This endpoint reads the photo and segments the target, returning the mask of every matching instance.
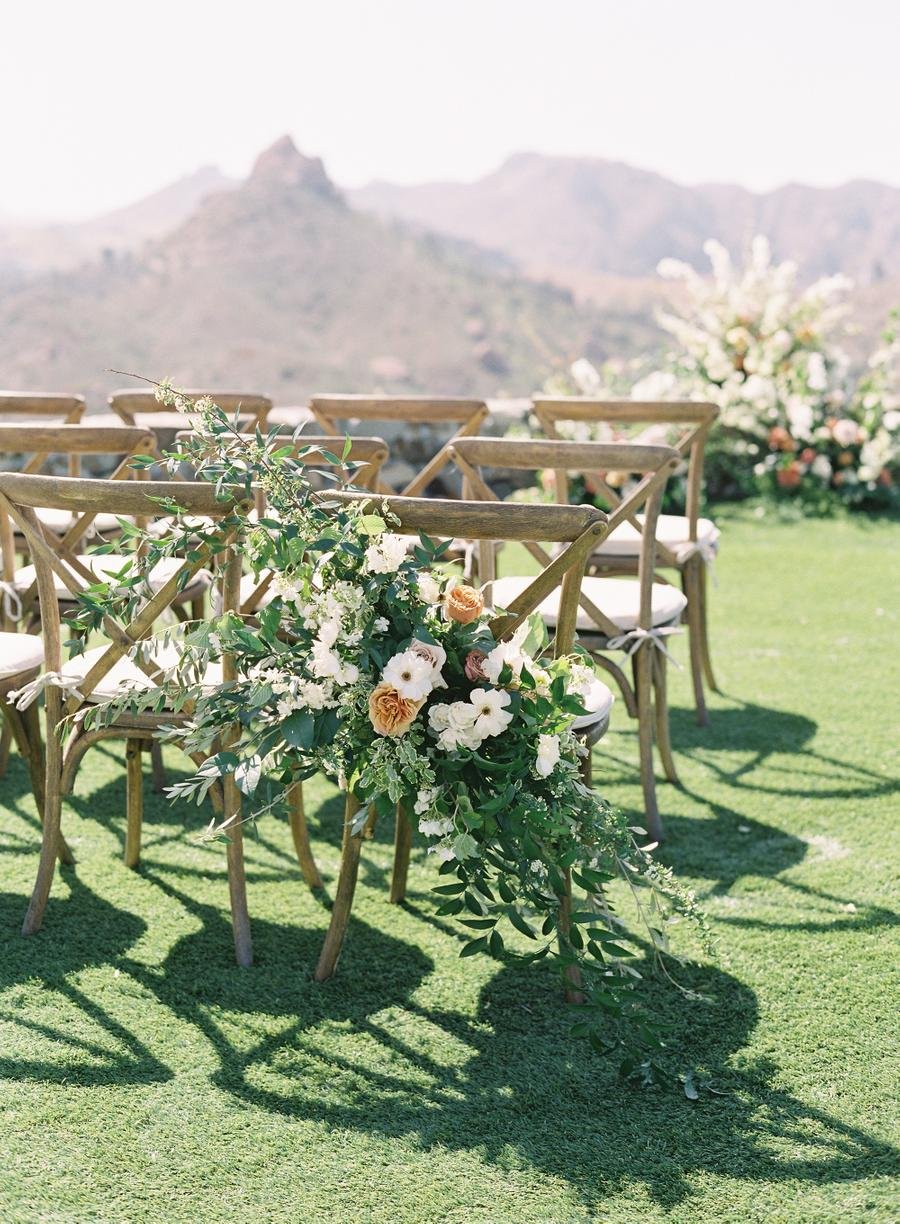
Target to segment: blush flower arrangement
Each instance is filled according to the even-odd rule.
[[[657,314],[657,322],[675,343],[655,368],[642,359],[626,367],[610,363],[598,369],[582,357],[547,386],[552,393],[655,400],[690,397],[716,403],[720,414],[706,450],[706,488],[711,499],[729,499],[759,493],[821,512],[839,504],[870,509],[895,505],[900,495],[900,335],[896,310],[890,315],[880,341],[861,372],[855,372],[840,343],[846,328],[848,279],[842,276],[825,277],[802,289],[798,285],[798,268],[792,261],[774,262],[766,237],[757,236],[742,267],[734,265],[727,250],[713,239],[704,244],[712,275],[703,276],[685,262],[664,258],[657,267],[660,276],[678,286],[672,305]],[[570,428],[590,432],[581,422]]]
[[[707,929],[693,896],[637,841],[638,832],[582,780],[576,722],[597,710],[605,693],[586,656],[546,657],[547,635],[539,616],[526,620],[508,640],[495,641],[482,593],[450,574],[442,559],[449,544],[400,536],[366,498],[340,500],[311,486],[295,448],[273,435],[246,439],[210,399],[191,401],[164,382],[157,390],[160,402],[192,414],[196,432],[164,461],[173,471],[185,463],[223,489],[263,490],[267,506],[260,514],[225,518],[218,531],[234,535],[255,581],[268,575],[266,595],[252,615],[223,614],[161,631],[164,639],[177,639],[180,658],[160,690],[124,692],[89,715],[99,725],[121,710],[172,707],[190,714],[170,735],[206,760],[193,775],[169,788],[171,798],[200,801],[221,778],[231,776],[245,797],[244,820],[280,806],[287,788],[322,771],[360,801],[354,832],[373,814],[413,820],[435,865],[440,915],[457,918],[471,933],[460,954],[557,959],[566,981],[581,980],[575,1030],[602,1050],[619,1050],[625,1075],[659,1076],[660,1031],[642,1009],[635,955],[668,956],[667,925],[686,916]],[[134,573],[90,590],[71,619],[77,642],[111,610],[126,617],[141,598],[141,576],[164,557],[183,555],[209,527],[186,518],[174,502],[159,507],[170,519],[165,535],[123,525],[142,545]],[[620,880],[645,925],[643,938],[634,937],[617,909]],[[204,674],[226,652],[236,660],[237,678],[209,687]],[[567,880],[573,880],[581,900],[561,918]],[[508,946],[508,927],[524,938],[527,953]],[[210,836],[228,836],[213,820]]]

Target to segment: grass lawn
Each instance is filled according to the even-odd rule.
[[[43,932],[27,941],[17,934],[36,864],[38,821],[19,759],[0,783],[0,1221],[155,1221],[528,1222],[897,1220],[896,856],[900,592],[900,527],[883,521],[782,523],[730,515],[712,603],[714,659],[727,695],[713,698],[710,728],[694,725],[686,673],[675,674],[673,732],[682,788],[659,784],[668,839],[659,854],[695,885],[715,923],[721,955],[679,972],[690,999],[652,978],[646,992],[677,1023],[672,1062],[714,1087],[693,1103],[678,1092],[621,1088],[605,1060],[571,1038],[552,971],[458,957],[462,931],[434,915],[431,866],[415,853],[409,904],[391,908],[385,896],[392,830],[384,828],[366,849],[354,921],[337,977],[322,987],[310,981],[328,913],[301,883],[285,823],[268,818],[247,846],[257,964],[248,972],[233,965],[222,848],[192,839],[207,815],[147,793],[144,866],[135,874],[122,866],[124,774],[122,746],[97,747],[88,756],[63,819],[79,865],[57,877]],[[620,704],[597,755],[597,785],[640,819],[636,735]],[[337,867],[341,808],[331,787],[308,789],[316,852],[330,887]],[[168,759],[172,777],[185,767],[175,751]]]

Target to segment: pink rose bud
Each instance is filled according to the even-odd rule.
[[[469,652],[465,660],[464,669],[467,679],[472,682],[485,681],[487,677],[483,670],[482,664],[487,657],[485,653],[476,649]]]

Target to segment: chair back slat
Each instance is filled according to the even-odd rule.
[[[400,490],[394,490],[379,479],[377,491],[387,494],[398,491],[401,496],[418,496],[425,492],[449,461],[448,448],[456,439],[476,434],[490,413],[486,403],[480,399],[444,397],[385,396],[321,394],[310,398],[309,407],[316,420],[331,435],[339,435],[338,423],[352,420],[371,421],[404,421],[412,424],[453,425],[457,427],[452,436],[410,481]]]
[[[230,415],[238,412],[247,429],[264,428],[268,414],[272,407],[271,397],[259,393],[209,390],[183,390],[182,395],[193,400],[208,396],[225,412]],[[155,391],[148,389],[127,389],[114,392],[107,399],[111,410],[121,417],[127,425],[136,425],[139,417],[172,416],[173,410],[157,401]]]
[[[481,502],[374,495],[365,499],[366,506],[387,513],[394,532],[411,535],[421,532],[433,537],[457,536],[487,542],[540,539],[566,545],[552,558],[547,557],[543,569],[517,597],[503,615],[495,617],[490,625],[497,639],[511,635],[554,589],[562,587],[560,615],[554,641],[554,654],[567,654],[572,648],[581,581],[587,560],[608,531],[607,515],[591,506],[535,505],[499,502],[495,499]],[[351,492],[338,492],[328,496],[338,503],[359,502],[362,495]]]

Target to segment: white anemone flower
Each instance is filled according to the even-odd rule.
[[[495,736],[503,732],[512,720],[512,714],[505,709],[511,702],[510,694],[502,690],[478,688],[470,693],[470,702],[476,713],[474,728],[483,738]]]
[[[434,670],[429,660],[411,650],[406,650],[395,655],[389,660],[383,671],[382,680],[392,686],[404,699],[419,700],[427,696],[434,686]]]

